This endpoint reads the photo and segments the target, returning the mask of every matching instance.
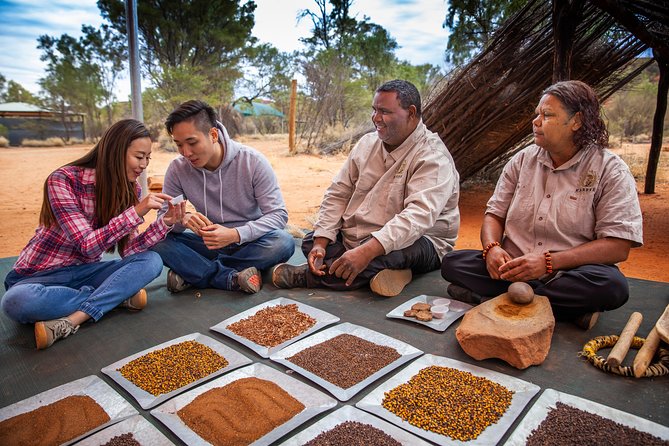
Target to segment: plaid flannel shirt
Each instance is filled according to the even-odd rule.
[[[95,169],[67,166],[58,169],[49,176],[46,187],[49,199],[57,224],[49,228],[39,225],[35,234],[20,254],[14,266],[16,273],[27,275],[56,268],[100,261],[105,251],[116,244],[120,239],[129,233],[129,241],[121,257],[144,251],[158,242],[164,239],[170,229],[160,217],[140,234],[136,228],[144,221],[132,206],[110,220],[106,226],[101,227],[97,224],[95,214]],[[137,197],[141,196],[141,187],[136,184]]]

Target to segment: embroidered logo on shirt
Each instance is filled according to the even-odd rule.
[[[396,171],[394,178],[398,178],[402,176],[405,169],[406,168],[407,160],[403,160],[401,164]]]
[[[590,170],[581,176],[579,182],[579,186],[576,190],[576,192],[591,192],[595,190],[595,186],[598,180],[597,172]]]

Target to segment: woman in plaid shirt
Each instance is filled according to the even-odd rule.
[[[151,193],[140,199],[141,187],[135,182],[150,161],[151,141],[147,128],[139,121],[127,119],[112,125],[93,148],[85,156],[54,171],[46,180],[39,226],[4,281],[7,291],[2,299],[2,308],[9,317],[21,323],[34,323],[37,348],[43,349],[77,331],[80,324],[91,318],[96,321],[118,305],[131,310],[140,310],[146,305],[147,297],[144,287],[162,272],[162,262],[159,254],[146,250],[163,239],[174,224],[183,218],[185,202],[169,207],[168,212],[159,218],[140,234],[137,228],[151,209],[159,209],[170,196],[159,193]],[[102,260],[103,253],[119,251],[122,259]]]

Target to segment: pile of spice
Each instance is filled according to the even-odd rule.
[[[489,426],[497,422],[512,403],[513,392],[501,385],[485,378],[475,376],[470,373],[447,367],[431,366],[421,370],[407,382],[385,393],[382,406],[402,419],[419,428],[450,437],[455,440],[466,441],[475,439]]]
[[[316,324],[316,320],[307,314],[299,311],[297,304],[289,304],[285,305],[279,305],[263,308],[253,315],[229,325],[226,328],[236,334],[250,340],[255,343],[267,347],[273,347],[291,339],[303,333]]]
[[[319,344],[307,348],[288,358],[287,360],[341,388],[346,389],[362,381],[384,367],[401,357],[397,350],[391,347],[379,345],[349,334],[341,334]]]
[[[663,446],[669,445],[669,441],[663,440],[655,436],[621,424],[606,418],[573,407],[557,401],[556,407],[548,412],[547,416],[537,428],[531,433],[526,442],[526,446],[558,446],[579,444],[588,445],[600,444],[608,445]]]
[[[401,443],[391,437],[379,429],[368,424],[352,421],[346,421],[339,424],[333,428],[320,434],[313,439],[302,446],[401,446]]]
[[[101,425],[110,421],[110,416],[90,396],[74,395],[41,407],[29,412],[21,414],[0,422],[0,445],[26,445],[55,446],[65,443],[86,433]]]
[[[155,396],[168,393],[207,376],[227,366],[228,361],[208,346],[195,341],[185,341],[146,354],[129,362],[118,370],[124,377],[138,387]]]
[[[112,438],[106,443],[101,446],[142,446],[134,437],[132,433],[124,433],[126,434],[119,435]]]
[[[215,446],[240,446],[250,444],[286,422],[304,410],[305,406],[276,384],[270,381],[252,377],[239,379],[225,386],[212,389],[199,395],[190,403],[176,413],[189,428],[205,440]]]

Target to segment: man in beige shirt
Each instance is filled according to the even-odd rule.
[[[506,292],[511,282],[526,281],[534,290],[535,294],[547,296],[557,318],[573,321],[586,330],[594,326],[599,312],[617,309],[627,301],[629,293],[628,282],[615,264],[627,258],[630,248],[642,245],[642,217],[634,179],[628,167],[619,157],[608,150],[608,134],[601,116],[599,103],[593,90],[580,81],[564,81],[549,87],[545,90],[532,123],[535,143],[516,154],[504,168],[493,195],[488,203],[481,231],[482,250],[463,250],[450,253],[443,259],[442,276],[450,282],[448,293],[454,298],[476,304]]]
[[[422,122],[420,96],[415,86],[406,81],[393,80],[377,88],[373,103],[372,119],[377,131],[363,136],[353,149],[344,165],[325,194],[314,231],[304,237],[302,249],[309,263],[297,266],[282,264],[276,266],[272,275],[274,285],[281,288],[306,287],[325,287],[336,290],[350,290],[369,285],[375,293],[385,296],[398,295],[416,272],[420,274],[438,269],[444,255],[453,249],[459,227],[459,177],[450,154],[438,135],[428,130]]]

